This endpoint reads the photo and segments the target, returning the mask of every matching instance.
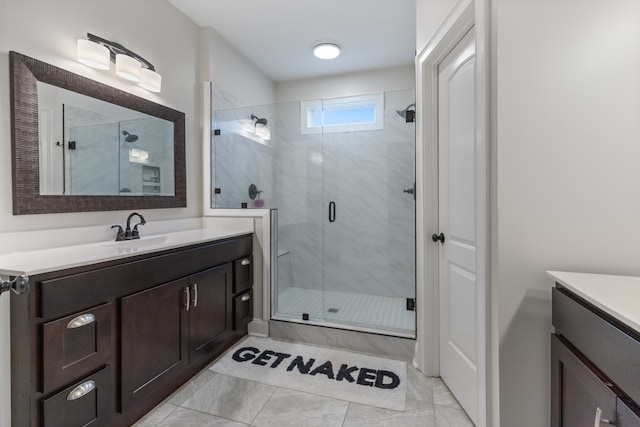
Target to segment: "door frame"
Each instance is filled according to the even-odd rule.
[[[438,67],[446,56],[471,28],[475,26],[476,48],[476,188],[478,196],[476,203],[478,306],[477,322],[478,328],[478,426],[489,426],[498,421],[492,409],[497,406],[496,384],[492,384],[494,360],[498,352],[491,352],[490,267],[490,198],[489,132],[490,128],[489,70],[488,51],[490,37],[489,30],[489,0],[460,0],[451,13],[427,45],[416,57],[416,190],[416,260],[417,340],[415,362],[420,370],[429,376],[439,376],[439,302],[438,282],[439,246],[431,242],[431,235],[438,230]]]

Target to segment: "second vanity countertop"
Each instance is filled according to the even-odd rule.
[[[547,273],[558,283],[634,330],[640,334],[640,311],[638,304],[640,297],[640,277],[568,272],[548,271]]]
[[[245,235],[254,232],[249,229],[221,230],[217,229],[198,229],[155,235],[144,236],[139,239],[118,242],[114,241],[107,241],[77,245],[10,253],[0,256],[0,275],[11,276],[16,276],[24,274],[32,275],[124,258],[131,256],[154,252]]]

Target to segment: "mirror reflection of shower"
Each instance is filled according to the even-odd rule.
[[[126,130],[122,131],[122,133],[125,137],[125,141],[129,143],[132,143],[138,140],[138,136],[133,134],[131,134],[127,131]]]
[[[252,113],[251,118],[254,122],[254,127],[258,127],[256,126],[259,124],[263,126],[266,126],[268,122],[266,118],[259,118],[255,115],[253,114]]]

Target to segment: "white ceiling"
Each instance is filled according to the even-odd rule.
[[[416,0],[168,0],[176,7],[200,26],[210,26],[223,36],[226,40],[274,81],[280,82],[320,76],[412,64],[415,53],[415,20]],[[325,41],[336,43],[342,47],[342,54],[335,60],[319,60],[312,55],[312,46]]]

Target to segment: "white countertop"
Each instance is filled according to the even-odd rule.
[[[201,243],[229,238],[252,233],[250,229],[221,230],[216,229],[198,229],[186,231],[145,236],[140,239],[120,242],[108,241],[70,246],[10,253],[5,255],[0,255],[0,275],[11,276],[16,276],[24,274],[31,275],[124,258],[132,256]]]
[[[558,283],[631,328],[640,334],[640,277],[568,272],[548,271],[547,273]]]

